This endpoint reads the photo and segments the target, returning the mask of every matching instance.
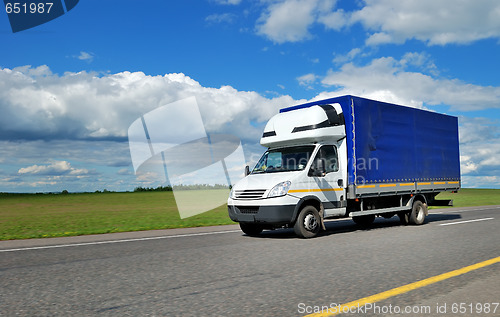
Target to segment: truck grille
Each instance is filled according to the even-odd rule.
[[[251,190],[235,191],[235,195],[236,199],[253,199],[262,198],[262,197],[266,190],[262,189],[264,190],[257,189],[259,190]]]
[[[237,206],[237,207],[240,212],[240,213],[247,214],[254,214],[258,213],[259,209],[259,207],[247,206]]]

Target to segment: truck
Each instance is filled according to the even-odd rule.
[[[377,217],[390,218],[397,215],[403,225],[422,225],[428,214],[428,206],[450,204],[452,202],[436,199],[436,195],[444,191],[457,192],[460,188],[460,174],[458,117],[354,96],[348,95],[308,103],[281,109],[265,126],[260,142],[267,149],[252,170],[246,165],[245,177],[232,186],[228,200],[228,212],[231,219],[239,224],[242,231],[251,236],[259,235],[262,231],[280,228],[292,228],[299,237],[312,238],[325,228],[325,219],[350,218],[359,226],[369,227]]]

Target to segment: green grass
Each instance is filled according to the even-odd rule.
[[[0,240],[54,237],[146,230],[232,224],[227,213],[227,206],[223,205],[212,210],[189,218],[181,219],[177,210],[172,192],[139,192],[135,193],[100,193],[57,195],[0,195]],[[461,207],[487,205],[500,205],[500,189],[462,189],[457,194],[447,193],[440,193],[437,199],[454,199],[454,207]],[[209,201],[208,196],[202,194],[197,202]]]
[[[53,237],[146,230],[232,224],[233,222],[228,217],[226,204],[212,210],[189,218],[181,219],[177,210],[172,192],[139,192],[137,193],[108,193],[33,195],[10,195],[0,196],[0,240]]]
[[[459,193],[444,192],[440,193],[435,199],[452,199],[454,204],[453,203],[453,207],[467,207],[472,206],[495,205],[500,205],[500,189],[462,189],[457,192]]]

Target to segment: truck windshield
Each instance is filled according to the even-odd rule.
[[[253,170],[251,174],[262,173],[284,172],[293,171],[299,171],[304,169],[312,155],[314,148],[313,144],[309,146],[299,146],[268,150],[261,158]]]

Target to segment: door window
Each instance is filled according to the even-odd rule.
[[[339,169],[338,159],[338,155],[336,147],[332,145],[326,145],[321,147],[316,156],[315,160],[313,164],[313,168],[318,168],[318,161],[321,160],[323,161],[323,165],[326,173],[335,172],[337,172]]]

